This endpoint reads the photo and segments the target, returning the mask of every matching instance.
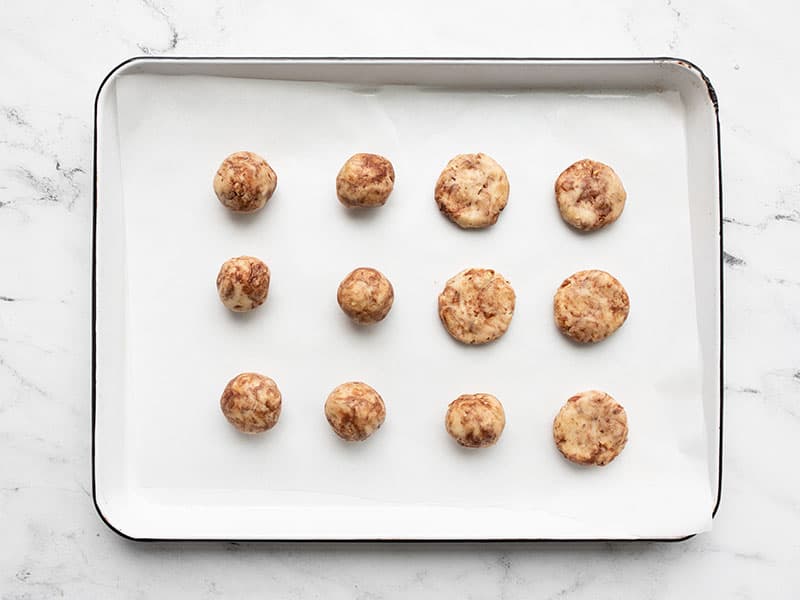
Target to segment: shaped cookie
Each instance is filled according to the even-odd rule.
[[[348,208],[370,208],[384,205],[393,189],[395,178],[395,173],[392,163],[386,158],[377,154],[360,153],[354,155],[347,160],[338,173],[336,180],[336,190],[339,201]]]
[[[620,282],[607,272],[600,270],[586,270],[577,272],[563,281],[554,297],[554,318],[557,326],[561,332],[578,342],[584,343],[597,342],[606,338],[622,326],[629,314],[630,306],[628,294]]]
[[[281,413],[282,397],[276,383],[270,378],[257,373],[242,373],[233,378],[226,386],[221,397],[220,404],[222,412],[228,421],[241,432],[249,434],[264,432],[275,426]]]
[[[564,457],[573,462],[581,464],[603,466],[615,459],[626,445],[628,433],[627,416],[625,410],[609,395],[601,391],[589,390],[575,395],[568,399],[554,419],[553,428],[553,436],[557,447]]]
[[[383,424],[386,414],[384,402],[376,390],[363,382],[347,382],[335,388],[328,397],[325,403],[324,410],[326,418],[334,431],[339,437],[347,441],[362,441],[368,438]]]
[[[472,268],[465,270],[448,280],[438,299],[439,315],[442,323],[452,337],[466,344],[483,344],[498,339],[506,332],[511,322],[515,306],[515,293],[511,285],[503,276],[491,269]]]
[[[449,161],[438,179],[435,189],[435,200],[441,212],[462,228],[485,228],[497,222],[500,213],[506,206],[509,194],[509,181],[503,168],[493,159],[484,153],[458,155]]]
[[[274,192],[277,185],[277,175],[264,158],[252,152],[243,151],[230,154],[221,164],[214,178],[213,187],[219,201],[233,212],[251,213],[262,209]]]
[[[250,256],[242,256],[226,260],[219,270],[216,282],[219,298],[226,307],[235,312],[246,312],[254,309],[263,304],[267,297],[270,283],[270,271],[267,265],[258,258]]]
[[[380,272],[371,268],[362,267],[354,270],[340,283],[337,292],[337,301],[341,308],[356,324],[374,324],[384,319],[392,308],[394,297],[394,290],[388,279]]]
[[[462,446],[473,448],[483,448],[496,444],[505,428],[505,414],[502,405],[497,398],[490,394],[479,393],[462,395],[448,405],[445,421],[446,431]]]
[[[624,208],[626,200],[626,192],[619,177],[610,166],[587,158],[574,163],[561,173],[555,183],[555,195],[562,218],[571,226],[582,231],[593,231],[609,225],[618,219]]]

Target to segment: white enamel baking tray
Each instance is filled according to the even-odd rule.
[[[597,59],[135,58],[115,68],[100,85],[95,106],[93,306],[93,496],[99,515],[117,533],[136,540],[492,540],[681,539],[706,529],[721,499],[722,351],[721,191],[717,97],[706,76],[690,62],[671,58]],[[484,348],[462,348],[438,324],[434,299],[446,279],[467,266],[495,266],[516,286],[519,304],[507,336]],[[609,390],[627,407],[632,426],[628,446],[617,461],[602,469],[578,469],[560,458],[549,437],[552,417],[569,394],[591,387]],[[574,346],[555,333],[548,305],[560,280],[579,268],[604,267],[620,276],[632,296],[631,319],[613,338],[587,349]],[[491,232],[462,232],[439,215],[431,196],[436,176],[452,154],[484,150],[506,166],[511,183],[509,206]],[[621,221],[593,236],[580,236],[561,223],[552,198],[552,182],[560,170],[585,155],[611,163],[622,175],[630,197]],[[635,377],[640,369],[659,382],[659,353],[680,342],[681,324],[647,310],[646,302],[660,286],[657,275],[685,270],[687,287],[662,293],[692,299],[692,327],[697,340],[697,387],[687,412],[671,416],[661,387],[652,394]],[[240,148],[264,154],[278,171],[278,190],[264,212],[242,219],[231,218],[212,196],[211,179],[221,158]],[[277,428],[260,437],[239,436],[220,416],[217,400],[228,378],[251,369],[275,377],[284,394],[284,410]],[[332,182],[343,159],[357,151],[383,152],[395,162],[398,182],[389,204],[378,212],[355,218],[337,205]],[[323,398],[336,384],[353,379],[369,381],[387,400],[385,427],[363,445],[348,445],[332,436],[322,414]],[[508,427],[497,447],[476,453],[457,448],[443,431],[443,413],[452,397],[477,390],[498,394],[507,409]],[[359,264],[381,268],[395,284],[396,305],[385,322],[366,332],[348,325],[335,303],[336,284]],[[218,303],[213,283],[220,262],[239,253],[261,255],[273,269],[271,296],[261,310],[233,317]],[[682,456],[703,456],[702,495],[682,489]],[[691,414],[705,448],[668,436],[682,414]],[[229,99],[231,113],[255,115],[250,126],[226,122],[219,98]],[[686,243],[673,241],[669,223],[688,219]],[[678,407],[685,389],[664,375]]]

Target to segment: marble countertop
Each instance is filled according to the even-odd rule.
[[[800,431],[800,355],[798,349],[800,290],[800,120],[796,115],[800,86],[794,62],[800,46],[795,30],[798,11],[789,1],[706,3],[672,0],[551,2],[534,10],[533,3],[464,4],[411,1],[378,6],[374,3],[279,3],[138,1],[63,3],[32,0],[4,5],[0,25],[0,317],[0,598],[47,598],[245,597],[256,594],[279,597],[359,598],[452,597],[552,598],[795,597],[800,578],[800,488],[794,456]],[[109,69],[130,56],[149,55],[682,56],[700,65],[712,79],[720,99],[725,197],[726,362],[725,475],[722,504],[711,532],[681,543],[516,544],[140,544],[121,539],[100,521],[91,502],[90,319],[92,107],[97,86]]]

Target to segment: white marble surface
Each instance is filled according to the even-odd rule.
[[[334,3],[172,2],[157,0],[69,3],[29,0],[0,7],[0,396],[0,598],[16,598],[279,597],[360,598],[450,597],[557,598],[792,598],[800,584],[800,486],[795,457],[800,428],[800,355],[798,349],[800,290],[800,120],[796,115],[800,89],[795,61],[800,45],[795,26],[800,12],[792,2],[738,0],[722,3],[667,0],[564,1],[533,9],[533,3],[476,4],[409,1],[383,5],[373,2]],[[99,82],[112,65],[140,53],[188,55],[442,55],[598,56],[680,55],[700,64],[711,78],[720,96],[726,209],[726,453],[723,501],[712,532],[680,544],[382,545],[135,544],[119,538],[99,521],[90,499],[90,237],[92,101]]]

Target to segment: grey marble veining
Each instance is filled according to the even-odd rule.
[[[787,1],[704,3],[675,0],[592,2],[456,4],[415,1],[382,5],[378,15],[369,3],[248,3],[205,0],[189,3],[148,0],[75,4],[31,1],[3,5],[0,36],[0,428],[0,598],[206,598],[268,596],[287,598],[700,598],[794,598],[800,585],[800,484],[794,459],[800,432],[800,266],[800,119],[796,118],[800,92],[795,61],[800,45],[795,29],[799,9]],[[249,55],[684,56],[704,67],[720,97],[725,197],[726,358],[725,481],[722,505],[712,532],[678,544],[498,544],[384,545],[134,544],[117,537],[96,517],[90,496],[90,260],[92,116],[94,94],[105,73],[127,57],[140,54]]]

